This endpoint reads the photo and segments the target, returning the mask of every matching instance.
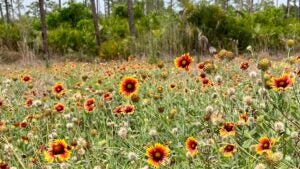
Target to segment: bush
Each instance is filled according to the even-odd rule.
[[[68,52],[69,51],[78,51],[76,52],[82,51],[85,53],[89,53],[96,52],[96,46],[94,38],[94,34],[92,32],[88,32],[82,31],[65,26],[66,27],[60,27],[54,30],[49,31],[48,34],[49,42],[49,46],[56,51],[61,53],[64,54]]]
[[[61,10],[55,11],[51,13],[47,16],[47,24],[50,30],[51,29],[56,28],[62,24],[70,24],[73,28],[77,26],[78,23],[82,20],[87,19],[91,19],[92,17],[92,15],[89,8],[84,5],[85,4],[79,3],[74,3],[70,2],[68,7],[62,8]]]
[[[2,43],[0,45],[2,45],[12,50],[17,50],[18,48],[18,42],[21,40],[20,33],[19,29],[14,25],[12,24],[0,24],[0,39]]]
[[[99,51],[99,55],[101,59],[108,60],[123,59],[127,59],[130,53],[129,52],[128,42],[127,39],[123,39],[125,40],[110,40],[103,42]]]

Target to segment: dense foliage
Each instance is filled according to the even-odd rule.
[[[96,54],[103,59],[114,59],[127,58],[130,54],[135,55],[145,55],[150,58],[155,58],[165,56],[173,57],[185,51],[189,51],[195,54],[200,54],[200,47],[198,37],[199,31],[208,38],[209,45],[219,49],[225,48],[232,50],[238,45],[238,49],[243,52],[248,45],[252,46],[258,51],[281,51],[285,49],[283,44],[286,40],[291,38],[297,40],[300,34],[300,22],[291,12],[291,17],[285,18],[285,9],[282,7],[267,6],[264,10],[257,10],[253,12],[249,12],[245,10],[238,10],[232,7],[224,9],[217,5],[199,4],[194,4],[188,3],[183,5],[182,11],[176,12],[168,9],[149,12],[143,11],[143,3],[137,2],[134,6],[135,26],[137,30],[137,38],[130,37],[127,18],[128,12],[127,5],[123,3],[118,3],[114,5],[110,16],[103,16],[99,17],[100,25],[101,38],[103,45],[99,48],[96,44],[91,10],[85,4],[79,3],[69,2],[64,8],[53,8],[52,11],[47,13],[47,23],[50,49],[52,54],[58,54],[59,55],[80,53],[80,59],[88,59],[95,58]],[[40,34],[39,32],[41,28],[39,19],[28,15],[10,24],[0,23],[0,40],[1,47],[16,51],[20,51],[19,43],[24,43],[28,45],[29,49],[39,52],[41,46]],[[24,22],[25,17],[26,23],[33,26],[23,28],[17,25]],[[24,36],[23,31],[30,32]]]

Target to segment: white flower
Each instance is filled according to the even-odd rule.
[[[13,146],[12,144],[5,144],[4,147],[4,152],[6,153],[10,153],[14,151]]]
[[[280,133],[284,131],[285,129],[285,125],[281,122],[275,122],[274,124],[274,128],[276,132]]]
[[[138,158],[137,154],[133,152],[129,152],[127,158],[128,156],[129,161],[134,161]]]
[[[296,139],[299,137],[299,133],[295,131],[294,130],[291,134],[291,138]]]
[[[87,146],[87,142],[84,138],[80,137],[79,139],[78,137],[77,144],[78,142],[78,147],[86,147]]]
[[[121,127],[118,132],[118,135],[122,138],[126,138],[127,136],[128,131],[126,127]]]
[[[53,133],[51,134],[53,139],[54,139],[58,138],[58,134],[54,131],[55,132],[51,132]]]
[[[243,99],[244,104],[248,106],[252,105],[253,101],[253,99],[249,96],[245,96]]]
[[[209,114],[213,113],[214,110],[212,106],[210,105],[208,106],[207,106],[205,110],[207,114]]]
[[[171,131],[171,133],[175,135],[176,133],[177,135],[178,129],[179,128],[173,128]]]
[[[283,159],[283,153],[281,152],[277,152],[273,154],[274,159],[277,161],[279,161]]]
[[[61,163],[60,166],[61,169],[66,169],[70,166],[66,163]]]
[[[79,156],[80,155],[84,155],[85,153],[85,149],[84,148],[80,148],[78,151]]]
[[[66,119],[71,119],[71,114],[69,112],[68,114],[64,114],[63,117]]]
[[[32,106],[37,107],[42,105],[42,101],[40,100],[35,100],[32,102]]]
[[[267,90],[264,88],[260,88],[258,91],[258,92],[261,96],[265,96],[267,94]]]
[[[215,77],[215,81],[219,83],[223,82],[222,81],[222,76],[218,75]]]
[[[74,126],[74,124],[72,123],[67,123],[66,126],[67,129],[72,129]]]
[[[71,121],[73,122],[77,122],[78,120],[78,118],[74,117],[73,117]]]
[[[157,134],[158,134],[156,129],[150,129],[149,134],[151,136],[157,136]]]
[[[255,78],[257,77],[257,72],[253,71],[252,70],[249,74],[250,77],[254,79]]]
[[[94,168],[92,169],[101,169],[101,166],[94,166]]]
[[[260,163],[261,164],[256,165],[255,169],[265,169],[267,167],[265,165]]]
[[[227,94],[230,96],[234,95],[235,93],[235,89],[234,88],[230,88],[227,90]]]

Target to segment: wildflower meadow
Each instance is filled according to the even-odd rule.
[[[299,83],[300,71],[300,56],[290,56],[275,60],[271,58],[251,55],[234,57],[232,52],[223,49],[212,58],[203,58],[199,62],[189,53],[182,54],[171,61],[160,61],[154,65],[137,58],[131,58],[127,61],[112,61],[104,63],[84,63],[70,62],[53,64],[48,68],[43,67],[2,69],[0,79],[0,169],[10,169],[86,168],[97,169],[146,169],[150,168],[187,169],[216,169],[220,168],[229,169],[295,169],[300,167],[300,87]]]

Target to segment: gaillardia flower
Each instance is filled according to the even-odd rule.
[[[65,141],[66,140],[61,139],[57,139],[53,141],[55,142],[49,143],[49,148],[48,150],[44,152],[45,158],[46,161],[51,162],[52,162],[57,158],[61,161],[65,161],[69,159],[71,155],[70,147],[69,147]]]
[[[228,144],[224,146],[219,149],[219,151],[223,153],[225,157],[229,157],[233,156],[234,153],[237,152],[237,149],[235,145],[233,144]]]
[[[272,88],[277,91],[284,90],[285,90],[293,85],[294,81],[295,80],[288,75],[289,74],[285,74],[280,77],[276,78],[272,78]]]
[[[124,114],[129,115],[134,113],[135,107],[134,105],[121,105],[117,107],[113,110],[114,114],[119,115]]]
[[[58,112],[64,112],[65,108],[64,104],[60,103],[57,103],[54,107],[55,111]]]
[[[240,113],[239,120],[239,124],[243,125],[247,125],[248,123],[248,117],[246,113],[242,113],[241,115]]]
[[[148,148],[147,147],[146,154],[147,158],[148,156],[148,163],[154,167],[157,168],[159,168],[159,166],[165,163],[168,157],[170,152],[169,148],[161,144],[158,143],[154,145]]]
[[[189,71],[191,65],[193,61],[193,58],[187,53],[188,54],[184,54],[181,56],[176,58],[174,61],[175,66],[179,69],[183,69],[187,71]]]
[[[32,77],[29,75],[22,75],[21,77],[21,81],[25,83],[29,83],[32,82]]]
[[[125,77],[120,84],[120,91],[125,97],[129,97],[134,94],[138,94],[137,93],[139,87],[138,80],[136,78],[130,77]]]
[[[193,137],[188,137],[188,138],[185,143],[185,147],[191,157],[195,156],[198,152],[198,144],[197,140]]]
[[[228,136],[234,136],[235,134],[235,124],[230,122],[226,122],[224,126],[220,129],[220,135],[225,137]]]
[[[65,93],[66,92],[64,87],[62,83],[58,82],[53,86],[52,91],[55,95],[60,96],[64,95]]]
[[[267,137],[262,137],[259,139],[259,143],[256,146],[256,153],[261,155],[261,154],[265,153],[270,154],[268,153],[272,153],[272,147],[273,147],[275,143],[275,139],[270,139]]]
[[[89,99],[87,99],[84,104],[85,111],[89,113],[90,112],[92,112],[95,108],[96,104],[95,103],[95,99],[91,98]]]

